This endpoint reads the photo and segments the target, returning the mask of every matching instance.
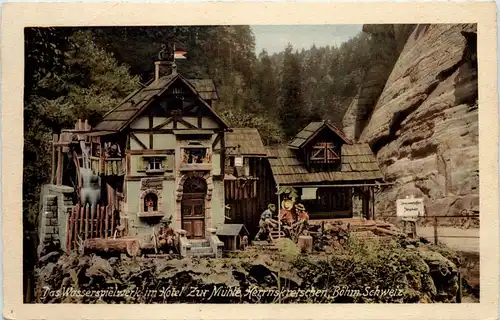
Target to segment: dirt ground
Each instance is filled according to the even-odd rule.
[[[479,242],[479,229],[477,228],[464,229],[452,227],[438,227],[438,241],[443,244],[454,250],[458,251],[471,252],[475,252],[479,253],[480,249]],[[425,238],[430,241],[434,242],[434,229],[431,225],[427,227],[417,227],[417,235]]]

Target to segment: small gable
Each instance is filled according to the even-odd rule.
[[[307,125],[303,130],[299,132],[289,144],[290,149],[300,149],[306,146],[320,134],[330,140],[338,140],[342,143],[352,144],[345,136],[342,131],[338,129],[327,121],[320,121],[318,122],[312,122]]]
[[[339,171],[341,168],[341,157],[343,146],[353,144],[344,135],[341,131],[327,121],[320,121],[318,122],[312,122],[306,126],[303,130],[296,135],[293,140],[289,143],[288,148],[295,152],[295,156],[301,160],[309,171],[314,172]]]

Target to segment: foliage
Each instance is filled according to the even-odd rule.
[[[90,33],[80,31],[74,32],[70,29],[40,28],[28,28],[25,32],[26,66],[25,70],[24,121],[23,217],[25,270],[29,270],[36,258],[36,228],[39,212],[39,196],[42,184],[49,183],[51,156],[50,141],[53,133],[57,133],[63,128],[72,127],[78,118],[91,118],[95,121],[105,112],[139,85],[138,77],[131,77],[127,67],[118,63],[112,56],[94,43]]]
[[[94,43],[90,32],[77,31],[70,38],[71,46],[65,53],[65,65],[67,71],[61,74],[50,73],[39,81],[38,86],[46,90],[51,90],[56,97],[40,97],[36,103],[40,106],[37,111],[40,117],[47,119],[55,126],[71,127],[76,119],[90,119],[95,122],[103,113],[111,108],[123,98],[139,86],[139,77],[130,77],[128,67],[120,64],[109,54]]]
[[[302,88],[301,67],[298,54],[292,52],[293,48],[290,44],[285,50],[281,83],[281,103],[279,107],[279,113],[281,121],[281,125],[287,138],[291,138],[307,124],[306,111],[303,106],[304,103],[302,93]]]
[[[283,141],[283,133],[280,127],[277,123],[270,120],[266,118],[261,116],[255,115],[245,112],[235,109],[237,110],[225,110],[220,113],[221,117],[227,121],[231,127],[239,127],[256,128],[259,132],[263,141],[268,144],[273,143],[278,143]]]

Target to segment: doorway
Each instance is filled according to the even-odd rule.
[[[182,229],[187,231],[187,237],[191,239],[203,239],[205,235],[205,202],[207,190],[207,185],[205,179],[194,177],[190,177],[184,182],[183,189],[183,195],[181,205],[181,209]]]

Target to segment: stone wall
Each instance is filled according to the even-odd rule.
[[[73,201],[72,199],[74,188],[66,186],[46,185],[42,189],[42,208],[39,223],[39,246],[37,251],[39,256],[43,255],[46,251],[59,249],[66,250],[67,220],[73,208]]]

